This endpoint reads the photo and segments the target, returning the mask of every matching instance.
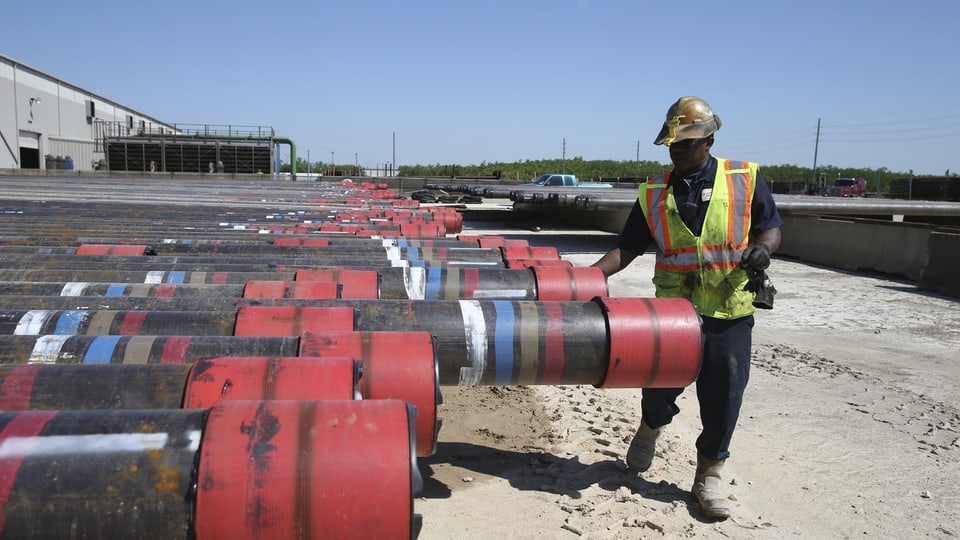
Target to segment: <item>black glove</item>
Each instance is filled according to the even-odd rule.
[[[759,243],[752,244],[743,252],[740,265],[742,267],[758,271],[762,271],[769,267],[770,263],[770,250],[765,244]]]

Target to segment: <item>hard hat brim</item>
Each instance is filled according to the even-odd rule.
[[[670,132],[670,126],[665,122],[654,141],[654,145],[667,145],[684,140],[705,138],[714,133],[720,126],[719,118],[715,116],[709,121],[689,124],[684,124],[674,127],[672,138]]]

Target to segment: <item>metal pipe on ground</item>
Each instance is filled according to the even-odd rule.
[[[0,335],[0,364],[129,364],[133,365],[193,363],[201,359],[222,356],[242,356],[249,357],[266,356],[277,357],[298,355],[300,348],[300,336],[289,337],[176,335],[62,335],[40,334],[19,335]]]
[[[413,500],[422,488],[412,436],[413,408],[399,400],[322,401],[221,401],[209,409],[157,410],[27,411],[0,413],[0,447],[5,449],[0,472],[10,483],[2,503],[2,535],[16,538],[116,537],[207,539],[232,538],[374,538],[417,538],[422,518],[413,512]]]
[[[297,269],[280,271],[244,272],[216,271],[212,272],[175,270],[168,269],[158,270],[126,270],[104,269],[58,269],[0,268],[0,280],[7,282],[54,282],[93,283],[97,282],[131,284],[189,284],[193,285],[206,284],[221,285],[225,284],[242,285],[251,280],[290,280],[295,278]]]
[[[436,336],[439,380],[441,385],[541,384],[585,384],[636,387],[683,387],[693,381],[700,367],[700,320],[689,301],[679,299],[599,298],[586,302],[479,300],[442,301],[336,300],[312,300],[311,305],[245,306],[236,311],[211,312],[70,310],[66,311],[0,311],[0,335],[181,335],[296,336],[309,331],[426,331]]]
[[[0,236],[0,246],[33,246],[76,247],[83,244],[133,244],[150,246],[158,254],[199,252],[222,251],[221,246],[259,246],[263,248],[270,246],[297,246],[382,247],[386,246],[432,248],[477,247],[495,247],[491,246],[480,246],[477,238],[462,234],[457,238],[378,238],[350,236],[339,234],[324,234],[313,232],[308,234],[270,235],[249,234],[243,235],[229,235],[230,231],[217,231],[210,233],[186,233],[146,236],[142,236],[134,229],[123,235],[110,237],[98,236],[54,236],[20,235],[7,233]],[[233,238],[229,236],[243,236],[243,238]],[[514,240],[526,244],[525,240]]]
[[[245,284],[224,284],[220,285],[198,284],[164,284],[101,282],[53,281],[15,281],[0,281],[0,298],[7,296],[45,296],[134,297],[171,297],[175,298],[222,297],[239,297],[243,295]]]
[[[0,271],[0,296],[95,296],[188,297],[239,296],[239,283],[285,281],[291,277],[298,281],[318,281],[335,280],[341,284],[340,297],[347,299],[367,299],[371,298],[425,300],[485,299],[536,300],[587,300],[594,297],[607,295],[607,282],[601,271],[595,268],[564,266],[560,268],[535,266],[509,269],[493,268],[425,268],[421,267],[361,269],[332,268],[299,270],[295,274],[231,273],[156,272],[116,271],[46,270]],[[74,309],[72,302],[53,309]],[[17,307],[8,302],[8,308]],[[40,309],[35,305],[29,309]]]
[[[373,260],[364,258],[308,259],[291,264],[262,263],[213,261],[207,262],[157,261],[152,257],[142,257],[135,262],[132,258],[116,257],[102,257],[103,261],[82,260],[88,257],[68,257],[57,259],[43,260],[39,259],[11,261],[0,258],[0,271],[7,270],[92,270],[105,267],[113,271],[170,272],[206,272],[210,273],[223,272],[229,273],[242,272],[260,273],[271,272],[282,274],[290,273],[300,269],[346,267],[361,269],[371,269],[381,267],[412,267],[441,268],[451,267],[466,268],[505,268],[505,263],[501,260],[477,261],[449,261],[397,259],[393,260]]]
[[[302,338],[190,336],[0,336],[0,404],[11,410],[26,408],[134,408],[178,408],[184,393],[183,382],[189,374],[196,374],[220,392],[226,384],[225,377],[211,378],[212,368],[190,369],[189,364],[210,364],[213,357],[244,361],[254,357],[260,366],[265,360],[296,356],[330,358],[349,357],[358,360],[362,371],[357,388],[364,399],[402,399],[417,407],[416,432],[418,451],[430,456],[435,450],[440,421],[437,417],[437,406],[443,401],[439,391],[436,345],[429,332],[324,332],[305,333]],[[84,372],[83,367],[104,368]],[[57,391],[53,378],[63,388]]]
[[[65,410],[210,408],[218,400],[335,399],[347,400],[359,398],[360,363],[351,358],[263,357],[218,357],[200,359],[191,364],[0,364],[0,388],[4,389],[0,400],[1,410]]]
[[[0,262],[4,262],[4,267],[27,266],[38,268],[72,268],[87,266],[119,268],[141,265],[145,266],[184,269],[200,266],[225,266],[258,265],[272,267],[295,266],[394,266],[398,262],[405,262],[404,266],[417,266],[421,262],[427,265],[475,265],[503,264],[504,257],[501,249],[485,248],[469,248],[459,249],[437,248],[375,248],[367,251],[354,251],[333,249],[326,251],[324,255],[315,257],[308,254],[292,257],[247,255],[225,256],[132,256],[100,254],[67,256],[43,253],[7,253],[0,250]]]

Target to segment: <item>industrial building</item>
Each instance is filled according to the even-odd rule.
[[[167,123],[0,54],[0,169],[30,170],[121,171],[204,174],[211,173],[242,174],[270,173],[274,168],[275,143],[291,144],[291,162],[296,158],[292,141],[275,137],[274,129],[264,126],[216,126],[197,124],[181,125]]]

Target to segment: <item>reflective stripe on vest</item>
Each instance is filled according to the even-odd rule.
[[[640,186],[639,199],[653,239],[658,247],[654,279],[658,296],[689,298],[702,315],[720,318],[735,318],[748,315],[755,310],[751,305],[752,293],[743,290],[747,280],[739,264],[743,252],[748,245],[751,222],[751,208],[758,166],[754,163],[717,159],[717,170],[701,233],[696,237],[683,221],[669,185],[670,173],[662,175]]]
[[[654,178],[641,187],[641,197],[646,206],[645,216],[654,241],[658,244],[657,266],[668,270],[688,272],[702,266],[705,270],[734,268],[738,266],[743,251],[747,247],[749,238],[750,206],[752,200],[755,179],[750,163],[718,159],[717,175],[710,200],[726,200],[726,216],[718,215],[719,210],[710,210],[724,205],[720,204],[710,204],[700,237],[695,237],[680,219],[675,200],[666,196],[672,192],[668,189],[670,173]],[[674,238],[670,231],[676,231],[679,238]],[[718,230],[722,223],[725,230]]]

